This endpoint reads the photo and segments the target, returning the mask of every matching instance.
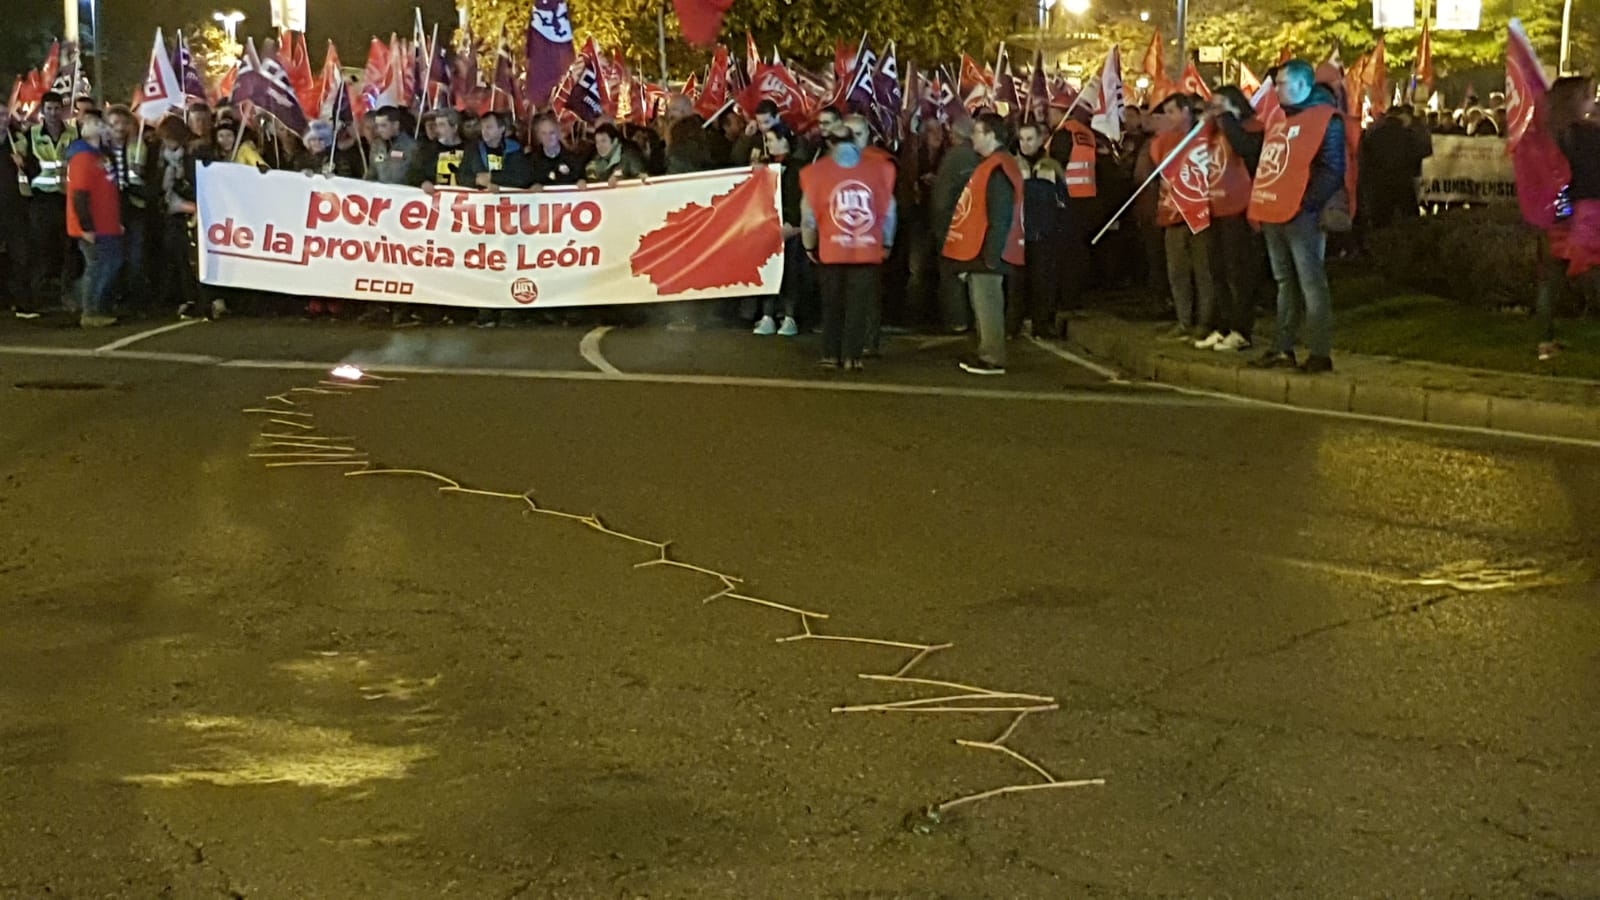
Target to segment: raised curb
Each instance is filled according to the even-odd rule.
[[[1436,382],[1449,380],[1450,368],[1427,363],[1427,384],[1409,384],[1379,377],[1333,373],[1316,377],[1280,370],[1261,370],[1242,365],[1236,357],[1214,360],[1182,348],[1159,344],[1143,323],[1127,322],[1109,315],[1097,314],[1071,321],[1070,338],[1089,353],[1109,361],[1135,378],[1300,408],[1378,416],[1395,419],[1600,442],[1600,403],[1565,402],[1526,396],[1526,384],[1519,385],[1512,396],[1440,385]],[[1461,384],[1482,383],[1482,373],[1456,369]],[[1537,376],[1506,376],[1537,385]]]

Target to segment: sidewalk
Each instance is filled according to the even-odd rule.
[[[1196,350],[1188,343],[1163,342],[1158,337],[1172,328],[1170,322],[1127,321],[1108,314],[1096,313],[1070,321],[1070,339],[1091,353],[1115,364],[1135,377],[1186,388],[1206,390],[1291,406],[1556,437],[1600,440],[1600,382],[1504,373],[1334,351],[1335,372],[1312,376],[1289,370],[1257,370],[1245,364],[1259,356],[1264,342],[1258,340],[1257,349],[1236,355]]]

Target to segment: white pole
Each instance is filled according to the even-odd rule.
[[[1105,224],[1090,242],[1094,246],[1109,231],[1111,227],[1133,204],[1137,197],[1155,181],[1166,167],[1175,160],[1203,129],[1207,123],[1201,120],[1191,130],[1155,168],[1150,175]]]
[[[1565,0],[1562,18],[1561,43],[1558,67],[1558,76],[1566,76],[1570,71],[1570,38],[1571,20],[1573,4],[1572,0]]]

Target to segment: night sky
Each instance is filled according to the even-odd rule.
[[[209,19],[215,10],[238,9],[248,17],[240,26],[241,41],[247,33],[260,39],[272,32],[270,7],[265,0],[229,0],[223,3],[200,0],[102,0],[100,10],[108,96],[127,93],[142,76],[155,28],[160,26],[168,36],[178,28]],[[362,65],[368,39],[376,33],[386,39],[390,32],[410,33],[413,7],[421,7],[426,28],[438,21],[442,35],[458,21],[452,0],[307,0],[308,43],[315,66],[319,66],[327,38],[336,41],[344,65]],[[63,17],[61,0],[6,0],[6,30],[0,37],[0,71],[8,81],[14,74],[40,64],[51,37],[62,32]],[[89,0],[84,0],[80,13],[86,36],[90,21]]]

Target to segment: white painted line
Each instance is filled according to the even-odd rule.
[[[612,330],[612,326],[599,326],[586,333],[580,342],[579,352],[582,358],[601,372],[612,375],[622,374],[620,370],[607,360],[601,351],[601,341],[608,332]]]
[[[95,353],[108,353],[117,351],[147,339],[166,333],[197,324],[206,320],[198,319],[191,319],[179,321],[124,337],[95,349]]]
[[[1408,428],[1596,449],[1600,449],[1600,440],[1549,435],[1385,417],[1377,415],[1305,408],[1216,392],[1141,381],[1121,383],[1153,390],[1143,392],[1107,391],[1048,392],[928,386],[844,380],[811,380],[677,374],[622,373],[614,375],[595,371],[470,368],[411,365],[378,365],[373,367],[382,373],[572,381],[767,388],[954,398],[1010,400],[1100,405],[1213,407],[1222,404]],[[113,361],[143,361],[209,365],[225,368],[289,371],[327,371],[337,362],[258,359],[222,359],[193,354],[141,353],[105,353],[75,348],[47,348],[0,345],[0,355],[85,358]],[[1151,393],[1175,394],[1189,398],[1189,402],[1152,398]]]
[[[1059,358],[1084,368],[1110,381],[1123,382],[1121,375],[1115,370],[1087,359],[1061,347],[1054,342],[1036,337],[1030,336],[1029,340],[1036,345]]]

